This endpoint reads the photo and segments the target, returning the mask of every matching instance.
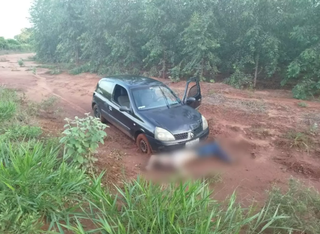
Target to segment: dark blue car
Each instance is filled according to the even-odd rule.
[[[207,121],[197,110],[201,103],[201,91],[198,79],[192,78],[188,81],[182,102],[172,90],[161,82],[150,78],[137,76],[113,76],[100,80],[93,95],[92,107],[95,117],[100,118],[102,122],[109,122],[122,131],[135,141],[140,150],[144,153],[148,154],[152,152],[172,150],[187,146],[192,146],[207,138],[209,130]]]

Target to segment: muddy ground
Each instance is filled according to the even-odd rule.
[[[233,191],[237,190],[238,200],[244,203],[254,201],[263,202],[266,196],[265,191],[275,184],[285,188],[289,177],[294,177],[300,179],[307,185],[311,185],[320,190],[320,158],[319,129],[314,129],[315,123],[320,127],[320,103],[306,101],[302,102],[291,98],[291,92],[284,90],[242,91],[221,83],[202,83],[203,102],[200,111],[208,120],[211,132],[209,138],[221,140],[236,159],[235,165],[227,166],[214,159],[209,160],[200,165],[203,170],[210,174],[214,195],[219,200],[231,195]],[[15,54],[0,56],[0,85],[16,89],[25,94],[28,99],[38,102],[52,96],[59,99],[54,109],[62,111],[38,120],[47,133],[59,134],[63,131],[64,117],[82,116],[91,111],[92,94],[100,77],[95,74],[81,74],[76,76],[65,73],[57,75],[50,75],[47,69],[42,68],[32,69],[38,65],[31,61],[25,61],[25,67],[19,67],[18,62],[20,58],[27,60],[33,54]],[[106,171],[105,182],[110,183],[120,183],[125,179],[135,178],[139,175],[148,176],[143,169],[147,162],[148,157],[138,152],[134,142],[114,127],[106,128],[108,136],[104,144],[99,148],[97,168]],[[167,80],[161,80],[169,86],[181,97],[185,87],[185,82],[172,83]]]

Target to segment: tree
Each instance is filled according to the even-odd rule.
[[[261,79],[270,78],[284,84],[290,81],[296,87],[294,91],[297,98],[303,91],[305,97],[318,94],[318,52],[320,37],[319,32],[320,0],[228,0],[139,0],[78,0],[35,0],[31,9],[31,20],[34,26],[32,30],[37,58],[45,62],[66,62],[78,66],[80,72],[96,72],[104,74],[132,73],[137,74],[147,72],[153,75],[174,80],[197,76],[211,80],[218,71],[229,83],[238,87],[256,86]],[[25,31],[16,39],[22,44],[27,41]],[[2,39],[1,46],[5,45]]]
[[[320,17],[320,1],[312,1],[304,1],[304,4],[297,0],[294,10],[294,16],[298,19],[290,34],[291,37],[297,48],[299,48],[298,53],[296,52],[296,57],[289,63],[287,71],[287,77],[282,82],[283,86],[290,80],[298,80],[297,84],[293,90],[294,97],[301,99],[307,99],[308,97],[320,94],[320,27],[319,23]]]
[[[0,37],[0,50],[4,50],[8,49],[8,45],[6,39],[4,37]]]
[[[209,30],[216,28],[215,21],[214,17],[211,11],[201,14],[197,12],[193,14],[190,20],[189,25],[182,33],[182,41],[184,45],[184,48],[182,52],[184,56],[183,61],[184,64],[183,73],[189,76],[195,76],[199,77],[203,80],[205,80],[205,74],[212,75],[217,72],[217,65],[219,61],[218,57],[215,53],[215,49],[219,47],[219,44],[214,33]]]
[[[269,77],[275,73],[278,66],[279,50],[280,42],[276,36],[274,30],[277,26],[277,24],[280,20],[281,15],[278,11],[275,5],[276,1],[268,0],[248,0],[243,2],[241,7],[242,11],[239,18],[239,22],[241,31],[238,32],[237,38],[233,37],[236,40],[232,42],[235,44],[235,53],[233,54],[234,66],[235,67],[249,73],[253,70],[254,75],[253,86],[256,87],[257,79],[259,74],[264,71],[265,75]]]
[[[15,37],[13,38],[21,44],[33,44],[33,29],[31,28],[25,28],[21,30],[21,33],[15,36]]]

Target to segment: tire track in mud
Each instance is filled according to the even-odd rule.
[[[36,79],[37,77],[37,85],[41,88],[46,90],[52,95],[58,98],[62,101],[64,102],[73,109],[82,114],[88,113],[87,112],[87,111],[81,107],[69,101],[60,95],[56,93],[48,86],[46,78],[38,75],[33,75]]]

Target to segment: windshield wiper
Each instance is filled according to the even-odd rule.
[[[163,91],[161,86],[160,88],[159,86],[159,90],[160,89],[162,93],[165,98],[167,107],[169,109],[170,108],[170,104],[169,103],[167,97]]]

